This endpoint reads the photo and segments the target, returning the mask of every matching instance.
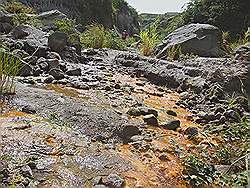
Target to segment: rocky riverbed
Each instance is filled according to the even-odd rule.
[[[220,83],[222,87],[227,88],[230,78],[234,78],[234,74],[229,73],[218,82],[208,80],[210,72],[219,72],[214,68],[204,69],[205,66],[220,67],[224,64],[232,65],[236,75],[243,74],[249,74],[248,69],[242,69],[248,63],[242,62],[241,69],[237,69],[237,64],[229,59],[193,59],[192,63],[159,61],[124,52],[108,50],[87,50],[82,53],[88,61],[81,64],[74,64],[80,71],[82,75],[74,76],[66,76],[59,80],[53,79],[49,85],[45,82],[50,76],[38,76],[18,77],[17,94],[5,105],[5,111],[0,117],[1,127],[1,150],[0,154],[1,162],[1,182],[3,187],[11,184],[20,187],[130,187],[189,187],[182,174],[184,169],[182,159],[191,154],[203,156],[210,155],[225,141],[216,135],[206,135],[202,134],[204,127],[197,123],[210,125],[209,121],[203,121],[208,116],[203,113],[213,113],[216,119],[222,119],[225,113],[234,109],[229,109],[228,102],[225,98],[211,99],[205,95],[212,87]],[[223,122],[216,122],[221,126],[229,126],[232,120],[228,119]],[[244,103],[239,103],[237,109],[244,113]],[[183,84],[196,79],[200,80],[184,87]],[[223,97],[222,93],[215,92],[214,97]],[[225,65],[221,74],[226,74],[227,70]],[[190,105],[194,100],[196,104]],[[237,86],[235,92],[239,91]],[[228,91],[223,88],[223,92]],[[171,83],[167,78],[171,79]]]
[[[0,39],[2,45],[16,58],[21,61],[22,67],[15,81],[16,87],[16,94],[1,102],[0,129],[0,187],[89,187],[102,188],[109,187],[113,188],[128,187],[145,188],[160,187],[191,187],[190,179],[197,178],[196,174],[206,177],[202,181],[209,183],[213,182],[216,173],[226,172],[236,164],[224,160],[225,153],[217,153],[226,148],[231,148],[232,152],[241,156],[246,153],[249,147],[239,148],[238,144],[249,144],[248,140],[242,139],[241,134],[248,136],[249,126],[243,126],[243,121],[249,117],[249,111],[248,96],[250,96],[250,79],[249,44],[241,47],[236,51],[235,57],[225,58],[209,58],[190,56],[171,62],[163,60],[141,56],[137,53],[107,49],[81,49],[80,43],[70,45],[68,35],[58,31],[51,33],[44,29],[38,29],[30,25],[20,24],[14,27],[11,21],[14,15],[2,11],[0,15],[2,25]],[[195,173],[186,170],[185,159],[192,159],[193,154],[201,159],[204,163],[193,161],[199,168]],[[230,132],[234,124],[238,126],[234,133]],[[228,130],[227,134],[219,134]],[[54,12],[47,12],[48,16]]]

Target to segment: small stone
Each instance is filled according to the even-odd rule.
[[[199,132],[197,127],[190,127],[186,128],[186,130],[184,132],[184,134],[189,136],[192,137],[198,135]]]
[[[31,169],[28,165],[26,165],[22,167],[21,170],[24,177],[33,177],[33,173]]]
[[[63,79],[65,77],[63,72],[59,69],[53,69],[49,71],[50,76],[51,75],[57,80]]]
[[[156,117],[158,117],[158,113],[155,109],[146,107],[139,107],[138,109],[140,110],[141,114],[145,116],[146,115],[152,114]]]
[[[120,84],[115,84],[114,88],[117,89],[121,89],[121,88]]]
[[[128,115],[138,117],[136,116],[141,116],[142,115],[139,109],[134,107],[130,108],[127,112]]]
[[[107,186],[115,188],[121,188],[124,184],[125,183],[124,179],[119,176],[116,174],[110,174],[104,181],[103,183]]]
[[[22,112],[29,114],[36,114],[36,110],[34,109],[35,108],[29,105],[27,105],[22,108]]]
[[[111,87],[109,86],[105,86],[104,90],[105,89],[107,91],[111,91]]]
[[[51,75],[48,76],[48,77],[44,79],[44,83],[48,84],[53,82],[55,80],[53,76]]]
[[[162,127],[169,130],[175,130],[180,127],[181,122],[178,120],[171,120],[167,122],[162,124],[161,127]]]
[[[152,114],[150,114],[143,117],[144,123],[145,121],[148,125],[157,126],[158,126],[158,121],[156,117]]]
[[[75,68],[77,69],[73,69],[66,71],[66,74],[70,76],[81,76],[82,75],[81,70],[80,68]]]
[[[161,154],[159,157],[160,160],[163,161],[169,161],[169,159],[167,155],[165,154]]]
[[[122,138],[124,142],[128,142],[132,136],[134,136],[140,134],[140,131],[138,127],[134,125],[125,125],[121,130],[119,134],[121,138]]]
[[[171,110],[167,110],[166,113],[169,115],[173,116],[177,116],[177,113],[175,111]]]
[[[59,32],[55,32],[49,36],[48,41],[48,45],[52,51],[56,52],[60,52],[64,50],[66,47],[68,43],[68,37],[65,33]]]

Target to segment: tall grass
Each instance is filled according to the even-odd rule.
[[[21,61],[16,57],[11,54],[12,53],[6,52],[6,50],[2,48],[0,48],[0,96],[11,94],[14,94],[15,92],[15,88],[14,79],[21,67]]]
[[[81,43],[84,48],[92,48],[96,49],[105,48],[109,48],[113,49],[122,50],[126,48],[126,41],[122,40],[121,37],[117,36],[114,36],[112,32],[108,29],[104,28],[104,26],[97,24],[93,25],[91,25],[87,27],[87,29],[81,36]]]
[[[172,46],[167,49],[167,55],[166,53],[167,59],[167,60],[171,61],[176,60],[178,60],[182,54],[181,46],[179,45],[174,45]]]
[[[249,26],[248,30],[239,37],[238,40],[234,41],[230,41],[230,33],[228,32],[223,32],[222,39],[223,37],[224,44],[225,42],[228,43],[223,45],[226,46],[223,48],[227,48],[226,50],[233,52],[233,50],[234,50],[238,47],[247,43],[250,42],[250,28]]]
[[[154,49],[155,48],[158,41],[157,25],[151,25],[149,28],[144,30],[139,33],[140,44],[139,49],[141,54],[145,56],[149,56],[153,55]]]
[[[85,47],[98,49],[99,48],[104,48],[109,46],[109,37],[110,39],[109,33],[106,32],[105,28],[101,25],[92,25],[87,28],[87,31],[82,34],[81,38],[81,42],[83,45]]]

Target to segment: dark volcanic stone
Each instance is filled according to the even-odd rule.
[[[167,122],[162,124],[161,127],[162,127],[169,130],[175,130],[180,127],[181,122],[178,120],[172,120]]]
[[[150,115],[146,115],[143,117],[144,123],[145,121],[148,125],[157,126],[158,126],[158,121],[156,117],[152,114],[148,114]]]
[[[65,77],[63,72],[59,69],[51,69],[49,72],[50,76],[51,75],[57,80],[63,79]]]
[[[82,75],[81,70],[80,68],[75,68],[77,69],[73,69],[66,71],[66,74],[70,76],[81,76]]]
[[[197,127],[188,127],[184,132],[184,134],[189,136],[192,137],[198,135],[199,132]]]
[[[177,113],[175,111],[171,110],[167,110],[166,113],[169,115],[173,116],[177,116]]]
[[[55,32],[49,36],[48,41],[48,45],[52,51],[56,52],[60,52],[64,50],[66,47],[68,43],[68,37],[65,33],[59,32]]]
[[[23,112],[30,114],[35,114],[36,112],[35,108],[29,105],[26,106],[25,105],[22,109],[22,113]]]

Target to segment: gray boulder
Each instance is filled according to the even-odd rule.
[[[225,55],[225,52],[221,49],[222,39],[222,35],[221,31],[217,27],[207,24],[189,24],[177,29],[166,37],[163,41],[157,48],[157,57],[160,58],[164,57],[167,53],[169,49],[170,49],[174,46],[179,46],[181,49],[182,53],[186,54],[187,53],[197,55],[203,57],[220,57]]]
[[[12,19],[14,15],[14,14],[9,13],[6,11],[2,9],[0,9],[0,22],[5,23],[12,23]],[[1,5],[3,4],[1,3],[0,3]]]
[[[67,75],[72,76],[81,76],[82,74],[81,69],[79,68],[72,68],[66,71],[66,73]]]
[[[0,23],[0,33],[3,33],[8,34],[13,28],[13,26],[9,23],[3,22],[5,23]]]
[[[49,36],[48,40],[48,44],[51,50],[55,52],[59,52],[63,51],[66,47],[68,43],[68,37],[65,33],[61,32],[55,32]]]
[[[37,57],[42,57],[46,55],[47,47],[48,40],[47,33],[44,32],[32,26],[28,25],[21,24],[13,29],[11,32],[12,37],[13,37],[24,44],[23,50],[24,49],[27,53],[31,54],[36,53],[33,55],[39,56]]]
[[[65,76],[63,72],[59,69],[53,68],[55,69],[51,69],[49,72],[49,75],[53,76],[56,80],[60,80],[64,78]]]
[[[49,11],[43,12],[39,14],[38,14],[37,18],[42,21],[43,26],[43,30],[51,30],[55,29],[55,23],[58,19],[59,20],[67,18],[67,16],[61,12],[57,10],[51,10]]]
[[[21,60],[21,67],[19,71],[18,72],[17,76],[24,76],[22,77],[32,76],[33,74],[33,67],[27,63]]]

